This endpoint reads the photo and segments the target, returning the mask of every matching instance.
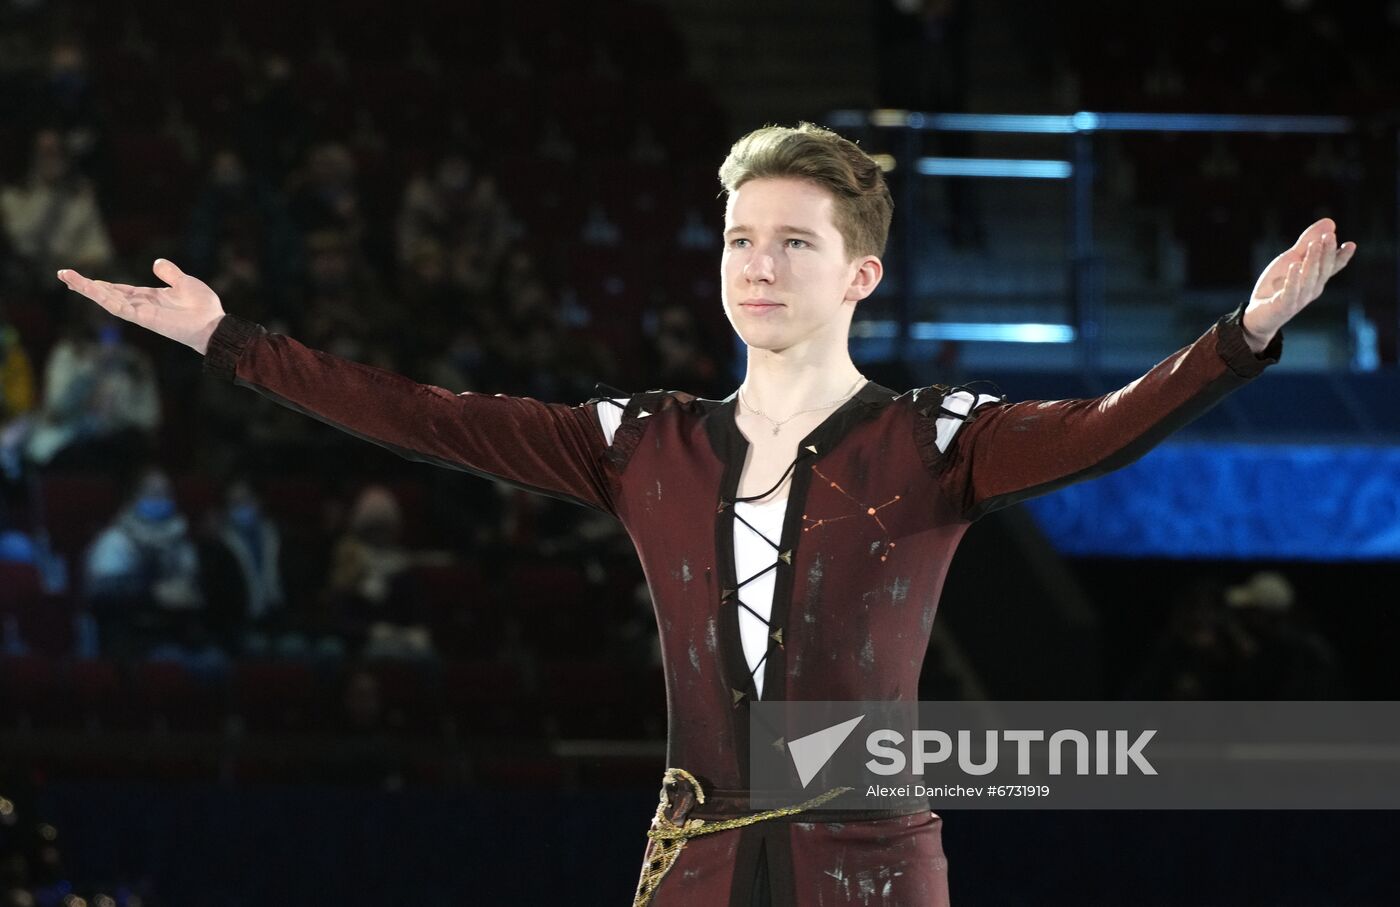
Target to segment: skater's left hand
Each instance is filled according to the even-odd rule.
[[[1322,218],[1307,228],[1292,247],[1276,257],[1259,277],[1243,317],[1246,340],[1254,353],[1258,354],[1269,344],[1277,331],[1304,307],[1319,297],[1327,281],[1350,261],[1357,248],[1355,242],[1337,243],[1335,223],[1329,218]]]

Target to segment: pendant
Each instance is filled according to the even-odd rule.
[[[779,433],[781,426],[775,426],[772,431],[772,433],[775,437]]]

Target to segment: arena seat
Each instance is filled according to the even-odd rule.
[[[42,726],[48,714],[52,711],[59,688],[59,681],[55,661],[43,655],[0,655],[0,725],[11,729],[18,724]]]
[[[234,663],[229,686],[231,711],[243,719],[247,728],[255,732],[270,732],[303,730],[323,723],[324,716],[318,706],[322,697],[312,669],[305,663],[293,661],[245,660]]]
[[[51,474],[40,478],[40,497],[43,521],[48,532],[51,544],[56,551],[70,557],[79,554],[99,531],[112,519],[121,505],[117,483],[107,477],[78,474]]]
[[[224,685],[203,683],[181,665],[167,662],[143,662],[134,666],[130,685],[136,720],[147,727],[164,726],[176,731],[211,731],[221,727],[225,714]]]
[[[129,705],[117,663],[113,659],[76,659],[68,665],[65,689],[72,719],[80,724],[92,719],[103,727],[120,726],[126,723],[122,719]]]
[[[541,716],[537,700],[526,675],[518,666],[496,660],[451,660],[444,665],[443,690],[445,712],[460,738],[539,738],[542,732]]]

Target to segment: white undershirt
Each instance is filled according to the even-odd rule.
[[[765,623],[771,616],[777,569],[768,569],[763,575],[743,585],[738,594],[745,606],[738,609],[742,647],[750,671],[755,672],[768,650],[771,642],[769,626]],[[734,557],[736,579],[741,581],[777,561],[779,551],[736,518],[733,533]],[[788,498],[786,494],[752,502],[735,502],[735,513],[776,543],[780,541]],[[609,446],[622,419],[623,407],[603,402],[596,407],[601,428]],[[998,398],[980,395],[974,400],[971,393],[959,392],[949,396],[945,402],[946,408],[961,414]],[[937,419],[937,446],[944,452],[963,421],[945,416]],[[753,675],[758,698],[762,697],[765,665]],[[629,398],[618,398],[617,402],[626,406]]]
[[[764,665],[760,670],[759,666],[770,644],[770,629],[765,622],[771,615],[777,569],[770,569],[761,576],[742,586],[738,591],[738,597],[747,607],[738,607],[742,647],[749,669],[753,672],[756,692],[762,698]],[[747,525],[736,518],[733,533],[734,557],[736,578],[740,581],[777,562],[778,550],[759,536]],[[775,543],[780,541],[788,497],[784,495],[753,502],[735,502],[735,514],[741,516]],[[621,407],[604,402],[597,405],[599,421],[608,444],[612,443],[615,432],[621,422],[623,411]],[[622,398],[616,402],[626,405],[628,399]]]
[[[779,550],[754,533],[755,529],[774,542],[779,542],[788,498],[784,495],[753,502],[735,502],[735,513],[755,527],[751,528],[736,518],[733,526],[735,571],[738,581],[751,576],[777,562]],[[771,643],[769,635],[771,628],[765,623],[771,616],[777,569],[769,570],[741,587],[738,592],[739,599],[759,616],[742,607],[738,609],[742,644],[747,663],[753,676],[758,697],[762,697],[765,666],[758,667]]]

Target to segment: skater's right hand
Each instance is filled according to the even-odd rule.
[[[157,259],[152,270],[169,287],[147,288],[90,279],[71,269],[59,270],[58,276],[68,287],[92,300],[114,315],[191,347],[201,354],[206,352],[210,337],[225,313],[217,294],[203,281],[183,273],[177,266],[165,259]]]

